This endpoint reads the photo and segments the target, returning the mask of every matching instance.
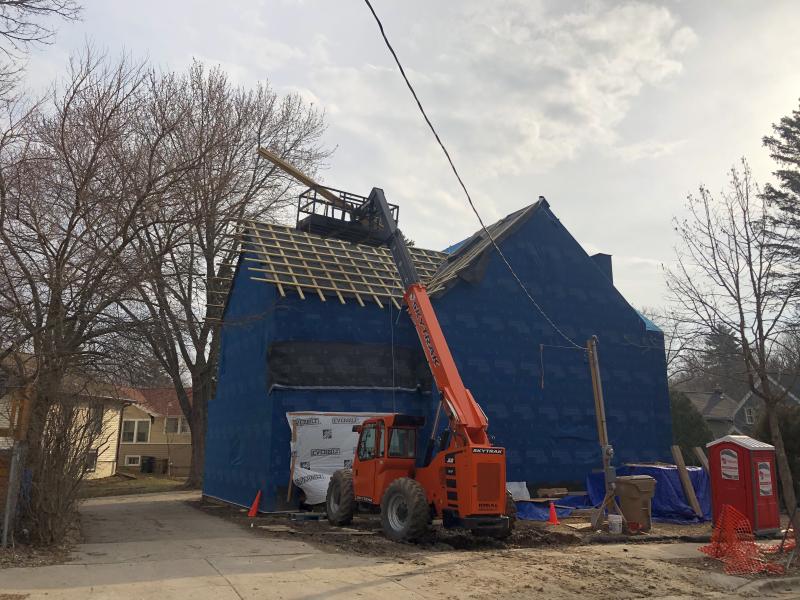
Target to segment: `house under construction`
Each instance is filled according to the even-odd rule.
[[[301,196],[297,227],[252,222],[244,232],[242,247],[224,313],[217,394],[209,406],[204,494],[233,503],[249,506],[257,489],[265,490],[262,510],[274,509],[289,481],[291,433],[285,415],[289,411],[398,412],[421,415],[431,424],[438,399],[414,329],[402,306],[403,291],[389,250],[332,212],[336,207],[316,203],[312,190]],[[412,257],[429,290],[442,327],[465,383],[488,415],[493,442],[507,449],[508,480],[541,483],[579,481],[601,465],[591,382],[585,353],[566,342],[519,288],[483,230],[443,252],[411,248]],[[609,432],[619,462],[669,460],[671,432],[663,333],[641,316],[614,287],[610,255],[589,256],[555,216],[544,198],[489,226],[490,233],[540,306],[568,337],[582,345],[591,335],[598,335]]]

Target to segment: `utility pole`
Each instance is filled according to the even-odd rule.
[[[605,482],[605,496],[603,501],[595,511],[591,520],[594,529],[600,528],[605,520],[606,509],[622,515],[615,498],[616,482],[616,470],[612,463],[614,454],[613,446],[609,443],[601,376],[600,371],[596,336],[592,336],[587,342],[586,346],[591,376],[598,434],[603,466],[603,470]]]

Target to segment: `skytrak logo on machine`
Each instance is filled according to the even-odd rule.
[[[418,304],[415,294],[410,293],[408,297],[415,320],[420,330],[423,341],[427,349],[432,363],[436,366],[440,366],[440,361],[437,353],[432,343],[430,333],[424,321],[421,309]]]
[[[473,448],[472,453],[480,454],[484,454],[501,455],[505,452],[503,448]]]

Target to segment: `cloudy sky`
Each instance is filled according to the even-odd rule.
[[[490,222],[545,195],[555,213],[587,251],[613,254],[616,284],[635,306],[662,306],[665,294],[661,265],[671,261],[675,240],[670,220],[681,213],[685,195],[702,182],[715,191],[725,185],[727,168],[744,155],[761,182],[768,180],[773,166],[759,142],[772,123],[798,106],[800,95],[800,2],[751,0],[650,2],[498,0],[429,1],[417,0],[372,0],[429,113],[451,151],[484,218]],[[70,54],[89,41],[113,53],[124,50],[166,69],[183,69],[195,58],[225,67],[234,80],[246,86],[267,79],[278,92],[295,91],[327,112],[327,145],[337,148],[323,177],[327,184],[362,194],[377,185],[401,208],[401,228],[421,246],[440,249],[471,234],[478,226],[387,52],[362,0],[136,0],[84,0],[83,21],[61,26],[55,44],[32,53],[27,85],[40,91],[62,71]]]

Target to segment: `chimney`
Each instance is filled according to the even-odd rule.
[[[591,256],[591,258],[595,264],[608,279],[613,284],[612,256],[608,254],[600,253]]]

